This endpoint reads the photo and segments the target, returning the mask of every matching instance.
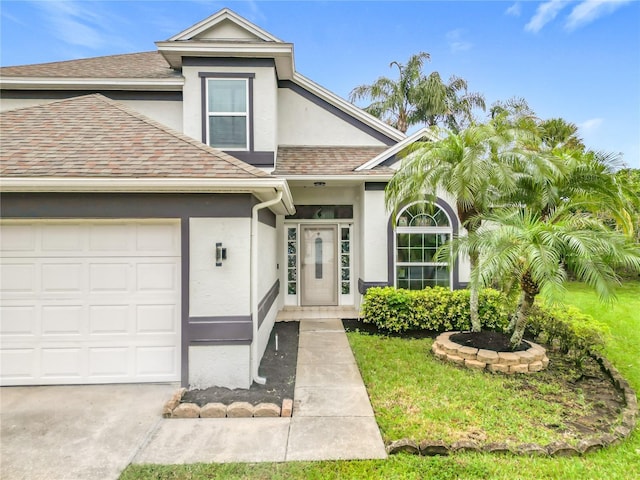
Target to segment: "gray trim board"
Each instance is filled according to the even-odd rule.
[[[192,67],[271,67],[275,68],[275,60],[271,58],[246,58],[224,57],[183,57],[182,62],[183,66]]]
[[[385,287],[391,285],[387,282],[366,282],[360,278],[358,278],[358,292],[362,295],[364,295],[369,288],[376,287]]]
[[[273,228],[276,228],[276,215],[272,211],[267,208],[263,208],[258,211],[258,221],[264,224]]]
[[[248,105],[247,120],[249,124],[248,152],[253,152],[254,148],[254,121],[253,98],[253,82],[255,77],[254,73],[213,72],[212,72],[199,72],[198,75],[201,79],[201,105],[202,128],[202,142],[208,146],[207,131],[207,122],[208,118],[207,99],[206,95],[207,91],[206,85],[209,78],[235,78],[248,80]]]
[[[195,317],[189,317],[188,322],[188,329],[185,333],[188,338],[188,346],[217,345],[222,343],[227,344],[239,344],[243,345],[250,344],[253,336],[251,316],[245,316]]]
[[[387,185],[387,182],[365,182],[364,187],[365,191],[384,191]]]
[[[392,218],[390,218],[388,224],[388,229],[387,233],[388,237],[388,277],[389,285],[395,285],[394,257],[395,255],[395,234],[392,222]],[[452,236],[457,237],[459,230],[459,224],[457,215],[448,203],[437,197],[434,203],[445,211],[451,220],[452,232]],[[459,259],[456,258],[453,263],[452,280],[452,289],[456,290],[464,287],[462,287],[459,281]],[[397,210],[399,211],[406,205],[403,205]]]
[[[379,131],[339,109],[316,95],[290,80],[278,80],[278,88],[287,88],[292,90],[301,96],[327,111],[338,117],[346,122],[389,146],[396,145],[397,141],[385,135]]]
[[[389,167],[394,164],[398,161],[398,159],[397,155],[392,155],[379,164],[378,166],[384,166]]]
[[[238,159],[256,167],[273,168],[275,164],[275,152],[271,151],[224,151],[229,155],[233,156]]]
[[[189,218],[181,218],[180,224],[181,236],[181,333],[181,385],[188,388],[189,368],[189,361],[188,354],[189,340],[187,334],[189,323],[189,311],[190,307],[189,300],[190,296],[189,292],[190,276],[190,264],[189,260],[190,254],[190,225]]]
[[[263,322],[271,308],[278,296],[280,291],[280,283],[279,278],[273,285],[260,302],[258,306],[258,328],[260,328]]]
[[[137,91],[115,90],[85,90],[8,90],[2,89],[1,95],[3,99],[48,99],[55,100],[71,98],[98,93],[115,101],[130,100],[157,101],[183,101],[183,95],[181,91]]]
[[[4,218],[176,218],[199,217],[211,218],[234,217],[246,218],[251,216],[251,208],[258,200],[251,194],[190,194],[122,193],[72,193],[68,192],[52,193],[34,192],[25,193],[3,192],[0,196],[0,215]]]

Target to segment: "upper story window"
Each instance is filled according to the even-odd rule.
[[[205,104],[204,110],[205,118],[204,124],[206,143],[210,146],[224,150],[251,150],[251,84],[252,76],[240,73],[237,77],[226,74],[201,74],[202,76],[206,75]]]

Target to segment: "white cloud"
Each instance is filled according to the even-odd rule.
[[[516,2],[510,6],[505,12],[506,16],[507,15],[518,17],[521,15],[521,4],[520,2]]]
[[[453,53],[470,50],[473,47],[472,43],[463,39],[464,30],[460,29],[456,29],[451,31],[447,32],[446,36],[450,49]]]
[[[593,133],[598,130],[604,121],[602,118],[593,118],[585,121],[579,124],[578,125],[579,129],[581,130],[582,134],[588,134]]]
[[[568,3],[566,0],[550,0],[539,5],[534,15],[531,19],[525,26],[525,30],[535,33],[539,31],[548,23],[555,19],[558,14]]]
[[[609,14],[616,10],[622,6],[631,2],[631,0],[586,0],[575,6],[569,15],[565,24],[567,30],[571,31],[588,24],[601,17]]]
[[[99,2],[65,1],[52,1],[50,2],[33,2],[36,7],[42,10],[45,20],[58,39],[70,45],[83,47],[96,50],[108,46],[121,46],[126,44],[125,40],[111,33],[108,29],[121,20],[101,10]]]

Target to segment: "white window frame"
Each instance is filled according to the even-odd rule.
[[[250,111],[249,78],[235,77],[206,77],[206,96],[205,100],[206,120],[205,124],[206,132],[206,141],[207,145],[226,151],[246,151],[250,150]],[[245,112],[218,112],[209,110],[210,88],[211,82],[222,81],[230,81],[228,80],[239,81],[243,81],[245,85]],[[246,140],[245,147],[241,148],[227,148],[229,147],[211,145],[210,122],[210,117],[244,117],[246,120],[245,125],[246,131],[245,136]]]
[[[426,266],[441,267],[447,267],[449,271],[449,288],[453,289],[453,268],[449,268],[452,262],[398,262],[398,234],[445,234],[449,235],[449,241],[453,240],[453,223],[452,219],[446,210],[434,202],[433,206],[441,211],[447,218],[449,226],[431,226],[427,227],[407,226],[400,226],[396,225],[393,237],[394,244],[393,257],[393,263],[394,285],[398,288],[398,267]],[[408,204],[401,210],[397,216],[396,223],[400,217],[406,210],[415,205],[421,203],[427,203],[418,201]]]

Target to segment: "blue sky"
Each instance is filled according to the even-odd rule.
[[[283,40],[294,44],[296,67],[299,72],[345,98],[355,86],[372,82],[381,75],[395,76],[388,63],[395,60],[403,63],[414,53],[425,51],[431,53],[431,62],[424,68],[427,72],[435,70],[447,79],[452,73],[467,79],[471,90],[483,93],[489,103],[514,97],[524,97],[541,118],[562,117],[578,125],[587,146],[592,149],[623,153],[625,163],[640,169],[640,2],[633,0],[601,0],[400,2],[374,1],[346,2],[243,1],[238,2],[194,1],[4,1],[0,3],[0,65],[27,64],[113,54],[155,50],[154,41],[166,39],[226,6]]]

